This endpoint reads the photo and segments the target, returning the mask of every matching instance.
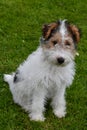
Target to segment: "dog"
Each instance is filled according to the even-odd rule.
[[[66,107],[65,94],[66,88],[70,86],[71,85],[74,78],[75,72],[75,60],[74,60],[77,53],[77,47],[78,43],[80,40],[80,33],[79,28],[75,25],[71,24],[66,20],[61,20],[49,24],[45,24],[42,28],[42,35],[40,39],[40,44],[36,51],[29,55],[26,61],[19,66],[16,71],[11,74],[4,74],[4,81],[8,83],[10,88],[11,94],[12,92],[14,102],[20,105],[27,112],[28,112],[30,119],[36,121],[44,121],[45,119],[44,115],[46,102],[47,102],[47,99],[51,98],[51,105],[53,109],[53,113],[59,118],[65,117],[66,113]]]

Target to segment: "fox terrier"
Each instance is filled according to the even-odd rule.
[[[75,72],[75,64],[74,60],[77,53],[76,54],[77,43],[79,42],[80,38],[80,32],[78,28],[74,25],[69,23],[65,20],[59,20],[59,21],[51,23],[52,24],[45,24],[42,29],[42,36],[40,39],[40,45],[37,50],[30,55],[29,56],[26,61],[19,66],[16,72],[13,73],[9,75],[10,74],[5,74],[4,77],[4,81],[8,82],[8,83],[10,87],[11,94],[12,92],[14,102],[18,104],[29,113],[29,116],[31,120],[40,121],[44,121],[45,119],[44,115],[45,107],[46,102],[48,98],[51,98],[51,105],[53,109],[54,114],[59,118],[65,117],[66,111],[65,91],[67,87],[71,85],[74,78]]]

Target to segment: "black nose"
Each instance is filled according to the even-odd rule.
[[[57,59],[58,63],[60,64],[64,63],[64,58],[60,57],[58,58]]]

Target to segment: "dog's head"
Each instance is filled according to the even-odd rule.
[[[80,40],[80,32],[78,28],[74,25],[70,24],[65,20],[61,21],[60,21],[49,24],[48,25],[46,24],[43,26],[42,31],[43,35],[40,40],[41,46],[42,46],[45,57],[47,60],[58,65],[64,66],[65,65],[69,63],[73,60],[74,60],[75,54],[76,56],[76,51],[77,45]]]

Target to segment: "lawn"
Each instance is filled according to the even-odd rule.
[[[52,0],[0,0],[0,130],[87,130],[87,4],[87,0]],[[38,47],[39,42],[39,38],[41,35],[41,29],[43,24],[58,20],[59,19],[67,19],[72,23],[76,24],[82,31],[82,37],[80,42],[78,46],[79,57],[76,57],[76,73],[74,81],[71,87],[67,89],[66,99],[67,101],[67,114],[65,118],[61,119],[56,118],[52,112],[52,110],[49,104],[47,105],[47,109],[45,114],[46,118],[46,122],[38,122],[30,121],[27,113],[26,113],[17,105],[13,102],[11,93],[10,92],[8,86],[3,80],[3,74],[5,73],[9,73],[16,70],[17,66],[33,51]]]

